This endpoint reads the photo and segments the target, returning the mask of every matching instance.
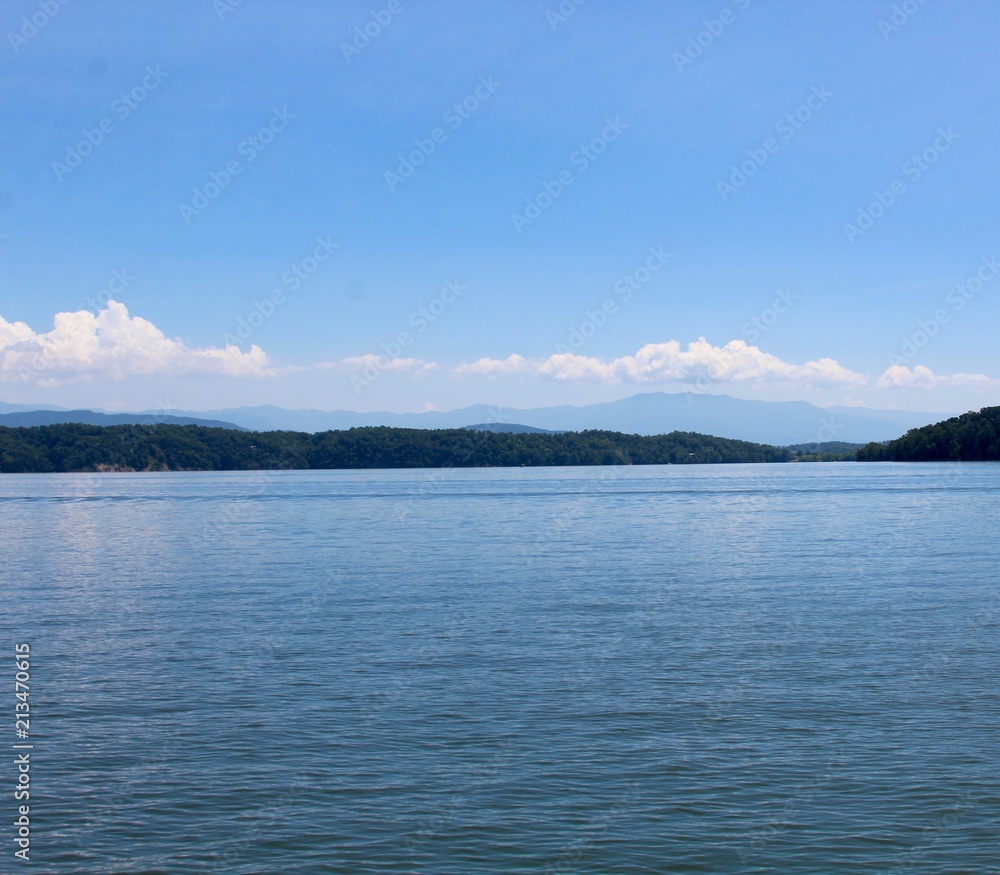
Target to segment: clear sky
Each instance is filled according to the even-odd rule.
[[[125,409],[225,407],[240,404],[403,411],[487,403],[511,407],[601,401],[650,390],[723,392],[743,397],[953,412],[1000,403],[1000,326],[999,3],[936,0],[891,2],[552,0],[366,0],[362,2],[17,0],[0,5],[3,125],[0,200],[0,401]]]

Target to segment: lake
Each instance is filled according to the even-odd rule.
[[[58,873],[825,873],[997,871],[1000,809],[1000,617],[997,548],[1000,537],[1000,467],[986,464],[838,464],[61,475],[3,475],[0,484],[4,647],[31,643],[31,856],[35,871]],[[14,800],[4,791],[2,871],[12,871]]]

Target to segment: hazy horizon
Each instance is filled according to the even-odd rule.
[[[111,413],[164,412],[206,412],[241,408],[270,407],[291,412],[302,410],[314,410],[323,412],[376,413],[388,413],[403,415],[433,412],[453,412],[475,407],[482,407],[494,409],[537,410],[560,406],[581,407],[626,400],[637,396],[654,394],[711,396],[730,398],[740,401],[758,401],[767,399],[745,398],[726,392],[673,392],[657,389],[645,390],[603,400],[558,404],[536,404],[522,406],[493,404],[487,401],[476,402],[449,407],[424,406],[418,409],[400,409],[378,408],[367,410],[349,408],[296,407],[273,403],[253,404],[224,404],[212,407],[201,407],[193,408],[160,406],[140,409],[121,404],[116,407],[83,406],[79,408]],[[895,412],[925,413],[929,415],[952,416],[965,410],[918,410],[910,408],[905,409],[894,406],[876,407],[860,404],[845,404],[827,403],[812,405],[822,409],[850,409]],[[77,409],[63,405],[43,403],[2,402],[16,406],[22,406],[32,409],[43,409],[48,406],[66,410]],[[812,404],[802,399],[775,399],[779,402]]]

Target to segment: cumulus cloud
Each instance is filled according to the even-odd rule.
[[[416,358],[396,358],[371,353],[304,367],[276,368],[261,348],[253,344],[247,353],[234,346],[190,347],[179,339],[166,337],[152,322],[129,314],[125,305],[112,300],[96,315],[87,310],[57,313],[51,330],[40,334],[23,322],[8,322],[0,316],[0,381],[22,381],[48,386],[93,379],[120,380],[128,377],[212,375],[238,377],[271,376],[293,370],[336,369],[368,377],[389,371],[421,376],[438,368],[438,364]],[[503,359],[484,358],[453,368],[454,374],[490,377],[522,374],[562,382],[650,384],[671,382],[694,383],[781,383],[814,387],[863,387],[873,385],[868,378],[827,357],[795,365],[737,339],[716,347],[701,338],[683,348],[677,340],[645,345],[634,354],[609,360],[567,352],[531,360],[515,353]],[[986,386],[998,383],[983,374],[938,375],[925,366],[892,366],[873,383],[875,388],[932,388],[940,386]]]
[[[880,388],[933,388],[939,386],[949,386],[988,385],[994,382],[987,376],[983,374],[970,374],[960,373],[952,375],[937,375],[930,369],[924,366],[917,365],[912,370],[906,366],[896,365],[887,369],[877,381],[876,386]]]
[[[670,382],[780,382],[821,387],[864,386],[867,381],[865,377],[842,366],[833,359],[825,358],[799,365],[788,363],[740,340],[734,340],[721,347],[714,346],[702,338],[683,349],[678,341],[645,345],[633,355],[606,361],[573,353],[559,353],[544,359],[529,360],[515,354],[505,359],[483,359],[455,368],[457,374],[487,376],[524,373],[559,381],[644,384]]]
[[[38,334],[23,322],[8,322],[0,316],[0,381],[20,380],[45,386],[95,378],[117,380],[134,376],[184,376],[189,375],[268,376],[276,373],[263,350],[255,345],[245,354],[237,346],[191,348],[180,340],[168,338],[152,322],[130,315],[123,304],[112,300],[96,315],[86,310],[56,314],[52,330]]]

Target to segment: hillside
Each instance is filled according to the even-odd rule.
[[[73,423],[106,426],[130,424],[150,425],[160,423],[178,425],[200,425],[209,427],[245,430],[243,427],[227,421],[186,416],[146,413],[107,413],[84,409],[61,411],[36,409],[20,411],[0,413],[0,426],[15,427],[25,427]]]
[[[490,467],[643,464],[680,464],[790,461],[792,455],[784,449],[690,433],[677,433],[647,437],[600,431],[558,434],[471,431],[463,429],[430,430],[371,427],[315,434],[296,432],[248,432],[192,426],[163,425],[141,426],[127,425],[107,427],[67,424],[26,428],[0,428],[0,473],[168,470],[338,469],[448,467]]]
[[[911,430],[901,437],[886,444],[871,443],[858,452],[857,461],[1000,461],[1000,407],[986,407],[977,412],[971,412],[934,424]]]
[[[553,431],[515,423],[504,423],[490,422],[464,426],[465,430],[480,431],[486,431],[500,433],[554,433]]]
[[[784,448],[791,452],[793,456],[793,461],[810,462],[856,461],[857,452],[864,446],[863,444],[838,441],[827,441],[790,445]]]

